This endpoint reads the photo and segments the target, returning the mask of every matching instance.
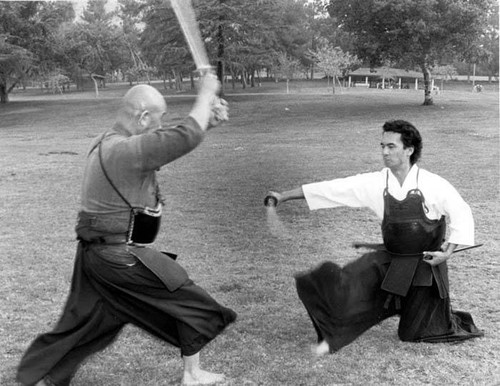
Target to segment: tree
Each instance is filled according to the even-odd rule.
[[[294,78],[295,74],[298,72],[301,67],[300,63],[297,59],[289,58],[286,53],[281,52],[277,54],[275,67],[276,77],[281,76],[279,77],[285,78],[286,82],[287,93],[289,93],[289,81]]]
[[[312,43],[312,31],[310,27],[310,21],[308,11],[308,2],[305,0],[296,0],[294,1],[284,1],[280,8],[282,9],[279,15],[277,27],[276,31],[279,45],[278,50],[286,53],[291,58],[298,60],[301,64],[303,68],[309,68],[310,64],[310,59],[308,53]]]
[[[121,37],[122,44],[124,51],[122,55],[122,66],[121,70],[127,77],[130,83],[144,76],[148,79],[148,84],[150,81],[150,73],[154,69],[146,63],[140,47],[140,38],[142,30],[142,20],[146,6],[145,1],[131,0],[119,0],[120,8],[118,15],[121,20],[123,33]]]
[[[341,48],[337,47],[326,46],[316,51],[311,51],[311,55],[315,60],[318,66],[328,77],[332,77],[333,92],[335,95],[335,82],[339,76],[344,76],[351,70],[355,68],[353,67],[359,66],[360,62],[356,55],[352,55],[348,52],[343,52]]]
[[[339,47],[345,51],[351,51],[355,48],[351,45],[351,40],[348,33],[339,28],[336,27],[332,18],[328,14],[326,6],[327,2],[326,0],[315,0],[313,1],[308,1],[304,6],[306,14],[307,24],[307,28],[309,32],[310,42],[308,51],[316,52],[318,48],[328,45],[335,47]],[[306,60],[305,64],[309,64],[310,78],[314,80],[315,66],[316,64],[314,58],[306,54]]]
[[[58,65],[54,53],[57,48],[57,41],[55,37],[60,25],[74,18],[74,12],[70,3],[24,2],[0,2],[0,103],[7,103],[9,93],[19,82],[28,77],[44,76],[56,69]]]
[[[336,19],[340,27],[354,34],[357,39],[357,52],[360,58],[367,60],[371,66],[377,66],[387,61],[395,62],[407,69],[420,68],[424,77],[424,105],[433,105],[430,70],[434,63],[439,63],[444,56],[459,56],[471,49],[487,25],[486,18],[492,5],[492,0],[331,0],[328,9],[330,15]]]
[[[161,0],[148,0],[142,8],[144,28],[141,33],[139,46],[142,54],[146,61],[150,65],[155,67],[166,76],[174,78],[177,90],[182,90],[182,79],[185,73],[193,71],[195,68],[188,48],[177,20],[169,3]]]
[[[484,34],[480,38],[479,44],[483,48],[485,55],[483,55],[483,61],[486,65],[490,82],[493,76],[498,76],[499,72],[499,7],[498,2],[493,8],[491,12],[488,16],[488,26]]]
[[[284,0],[261,0],[249,2],[243,2],[239,0],[218,0],[214,1],[197,1],[197,9],[200,15],[200,26],[210,57],[219,67],[223,67],[230,72],[234,87],[235,79],[241,76],[242,86],[246,87],[248,79],[252,86],[255,86],[255,76],[262,68],[271,67],[279,45],[276,31],[281,13],[279,6]]]
[[[19,46],[11,44],[7,42],[10,36],[5,34],[0,36],[0,103],[7,103],[9,100],[9,94],[21,79],[23,79],[26,74],[27,70],[32,64],[34,60],[31,52]]]
[[[231,72],[233,82],[240,74],[245,87],[248,73],[252,77],[256,70],[265,66],[270,66],[278,45],[275,31],[280,10],[275,0],[260,0],[249,2],[243,2],[239,0],[198,0],[193,3],[202,37],[211,63],[219,68],[218,75],[223,83],[224,73],[223,68]],[[148,0],[144,16],[145,29],[141,35],[141,48],[148,61],[160,69],[169,72],[174,72],[176,77],[190,73],[196,68],[177,21],[168,3],[158,0]]]
[[[89,0],[82,16],[82,22],[76,30],[81,42],[85,42],[81,64],[84,69],[88,71],[95,84],[97,92],[97,83],[94,74],[104,78],[107,73],[116,69],[120,66],[122,59],[122,31],[113,21],[116,12],[107,12],[105,8],[107,0]]]
[[[219,78],[223,83],[225,70],[229,71],[233,80],[241,76],[242,84],[245,88],[248,80],[253,87],[256,74],[263,69],[273,67],[278,52],[284,52],[288,58],[300,60],[304,65],[308,59],[306,55],[311,41],[307,27],[306,14],[306,7],[308,3],[304,0],[259,0],[246,2],[239,0],[197,0],[193,2],[201,33],[211,64],[217,65]],[[146,4],[144,15],[145,28],[141,35],[141,49],[148,61],[160,69],[186,74],[195,69],[192,59],[173,13],[168,4],[159,0],[145,0]]]
[[[106,75],[120,68],[125,60],[124,56],[128,51],[124,42],[122,28],[113,21],[116,13],[105,11],[106,0],[90,0],[87,4],[87,8],[83,12],[82,21],[68,26],[60,35],[61,42],[60,55],[64,58],[60,60],[69,68],[72,68],[73,75],[79,88],[83,87],[81,73],[85,71],[94,82],[97,96],[99,84],[103,84]]]

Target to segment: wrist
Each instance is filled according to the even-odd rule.
[[[200,90],[197,95],[197,99],[199,100],[203,100],[205,102],[211,103],[214,99],[216,97],[216,93],[212,90],[206,89],[202,90]]]
[[[445,251],[444,252],[446,256],[446,257],[450,257],[453,253],[457,246],[457,244],[449,243]]]

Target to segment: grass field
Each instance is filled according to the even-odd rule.
[[[352,89],[332,96],[327,88],[301,84],[285,95],[282,84],[269,88],[227,91],[231,110],[231,122],[211,131],[200,148],[159,171],[159,180],[167,200],[166,215],[156,247],[180,254],[179,260],[196,282],[209,291],[217,300],[238,312],[239,320],[207,347],[201,356],[206,369],[226,373],[233,385],[500,385],[500,351],[499,127],[498,84],[478,94],[460,87],[435,96],[435,106],[423,107],[423,92]],[[288,202],[277,210],[287,232],[279,235],[268,229],[263,199],[268,189],[287,190],[306,183],[380,169],[382,165],[379,148],[381,125],[393,117],[409,120],[419,128],[425,140],[421,165],[449,180],[472,207],[476,223],[476,241],[484,247],[454,255],[450,262],[451,297],[454,308],[471,312],[478,327],[485,330],[485,337],[460,344],[412,344],[398,341],[396,317],[385,321],[337,353],[317,359],[309,353],[316,337],[311,323],[295,292],[293,275],[328,259],[344,264],[363,253],[350,247],[354,241],[380,242],[380,224],[367,210],[341,209],[310,212],[304,202]],[[24,351],[37,334],[50,330],[58,318],[69,287],[76,244],[74,228],[86,151],[92,138],[112,125],[118,101],[126,89],[109,87],[97,100],[89,92],[61,95],[14,94],[9,105],[0,106],[0,245],[2,249],[0,279],[0,385],[14,385],[15,368]],[[73,385],[179,385],[182,365],[178,350],[129,325],[113,345],[84,364],[75,377]],[[168,93],[169,121],[176,122],[188,113],[193,97]]]

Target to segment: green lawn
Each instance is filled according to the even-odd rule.
[[[264,85],[261,89],[227,90],[232,120],[211,132],[198,149],[161,170],[158,177],[167,201],[162,231],[156,246],[180,254],[178,261],[187,269],[193,279],[222,303],[238,311],[239,319],[201,354],[206,369],[226,373],[233,385],[490,385],[500,384],[499,213],[499,130],[498,84],[472,94],[469,87],[456,87],[435,96],[435,106],[422,107],[423,92],[353,89],[332,95],[325,84],[291,83],[291,94],[284,94],[284,84]],[[379,146],[381,125],[393,117],[409,120],[419,128],[425,140],[421,165],[449,180],[472,206],[476,223],[476,240],[484,247],[454,255],[450,263],[451,297],[454,308],[471,312],[477,325],[485,331],[485,338],[454,345],[399,342],[396,317],[383,322],[337,353],[318,359],[310,355],[310,346],[316,339],[313,327],[295,292],[293,274],[330,259],[343,264],[363,253],[350,247],[353,242],[380,242],[379,221],[366,210],[342,209],[310,212],[304,202],[288,202],[277,210],[286,232],[278,234],[268,227],[263,199],[268,189],[285,190],[307,183],[382,168]],[[74,229],[86,151],[92,138],[111,126],[123,88],[109,87],[96,100],[90,92],[55,95],[24,92],[12,95],[12,103],[0,107],[0,225],[0,263],[0,385],[15,385],[14,370],[24,350],[37,334],[50,330],[57,320],[68,292],[76,243]],[[73,385],[174,385],[180,382],[182,363],[177,350],[132,327],[127,327],[111,347],[90,359],[78,372]],[[188,95],[168,91],[169,119],[173,123],[187,114],[193,99]]]

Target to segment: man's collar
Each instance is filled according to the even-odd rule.
[[[410,168],[410,169],[407,174],[403,183],[403,187],[408,181],[414,181],[416,182],[417,177],[419,168],[417,164],[415,162]],[[397,181],[397,177],[394,174],[390,168],[385,168],[387,169],[389,173],[390,179],[395,179],[393,180]]]

